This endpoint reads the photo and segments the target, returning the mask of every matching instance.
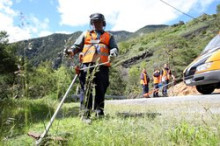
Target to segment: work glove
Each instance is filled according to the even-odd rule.
[[[110,50],[110,54],[108,58],[110,63],[111,62],[112,62],[118,54],[118,52],[117,48],[114,48]]]
[[[80,73],[80,67],[77,65],[75,68],[75,72],[78,76]]]
[[[74,54],[72,50],[73,49],[67,48],[65,48],[63,52],[64,55],[67,56],[72,56],[70,57],[74,56]]]
[[[110,50],[110,57],[116,57],[118,55],[118,51],[117,48],[114,48]]]

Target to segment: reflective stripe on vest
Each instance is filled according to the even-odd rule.
[[[89,63],[99,61],[99,63],[103,63],[108,62],[108,60],[109,52],[110,52],[108,47],[109,45],[110,38],[110,34],[108,32],[104,32],[100,37],[101,38],[97,39],[97,34],[93,31],[89,32],[89,30],[86,34],[84,44],[85,44],[83,49],[82,51],[84,55],[83,58],[82,62],[85,63]],[[110,63],[109,63],[104,66],[110,66]]]

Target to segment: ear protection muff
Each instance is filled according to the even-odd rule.
[[[103,25],[105,28],[106,24],[106,21],[103,21]]]
[[[99,20],[103,21],[103,25],[105,28],[106,24],[106,23],[104,15],[100,13],[93,13],[95,14],[91,14],[90,17],[90,25],[92,25],[93,21],[98,20]]]

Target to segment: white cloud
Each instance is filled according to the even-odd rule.
[[[9,37],[9,41],[12,42],[19,40],[22,38],[26,38],[30,37],[30,36],[26,30],[23,30],[17,26],[13,26],[14,20],[12,19],[18,15],[18,13],[10,8],[12,5],[13,4],[12,1],[8,0],[0,0],[0,21],[1,19],[0,27],[0,31],[6,31],[8,33]],[[2,23],[3,22],[5,23]]]
[[[42,37],[47,36],[52,34],[54,32],[46,31],[42,31],[39,33],[39,37]]]
[[[34,37],[36,37],[43,36],[53,33],[48,31],[49,27],[49,22],[50,22],[48,18],[46,18],[42,20],[40,20],[37,18],[32,14],[29,16],[27,16],[21,12],[16,11],[11,8],[12,4],[13,5],[12,1],[8,0],[0,0],[0,21],[5,23],[0,23],[0,31],[5,31],[8,33],[10,42],[14,42],[27,39]],[[15,24],[14,19],[19,19],[19,24]],[[21,1],[17,0],[16,2],[18,3]]]
[[[41,21],[36,17],[32,15],[30,18],[31,24],[31,25],[33,28],[37,28],[39,30],[47,30],[49,27],[49,22],[50,22],[48,18],[46,18],[42,21]]]
[[[58,31],[54,33],[66,34],[72,34],[74,32],[64,31]]]
[[[105,15],[108,26],[111,26],[111,30],[120,30],[135,31],[140,28],[146,25],[153,24],[165,24],[172,20],[179,17],[182,14],[159,0],[113,0],[109,1],[99,0],[81,0],[77,1],[63,0],[58,0],[58,4],[57,8],[61,18],[60,25],[66,25],[75,27],[79,26],[82,27],[89,24],[89,15],[93,13],[99,12]],[[12,9],[13,4],[18,4],[24,2],[21,0],[0,0],[0,31],[4,30],[8,32],[10,42],[12,42],[31,38],[36,37],[48,35],[55,32],[50,32],[51,26],[49,26],[50,22],[50,18],[40,19],[36,17],[35,12],[27,12],[27,14],[23,14],[16,10]],[[176,1],[172,0],[164,0],[164,1],[186,13],[193,11],[195,11],[202,14],[206,8],[208,6],[214,1],[218,0],[180,0]],[[56,0],[49,0],[50,4],[53,5],[57,4]],[[35,0],[28,0],[33,1]]]
[[[54,32],[48,31],[44,30],[46,31],[42,31],[39,33],[39,37],[42,37],[50,35],[54,33],[61,34],[70,34],[73,32],[64,31],[60,31]]]
[[[168,22],[176,18],[182,14],[159,0],[155,1],[156,0],[113,0],[109,1],[99,0],[83,0],[77,1],[62,0],[58,0],[59,5],[58,8],[59,14],[60,12],[61,20],[60,25],[79,26],[89,24],[89,15],[96,12],[104,13],[108,24],[109,22],[113,26],[111,30],[120,30],[135,31],[140,28],[146,25],[151,24],[163,24]],[[180,0],[176,1],[170,0],[163,0],[166,2],[182,11],[186,13],[196,8],[196,10],[201,12],[205,9],[207,5],[208,5],[215,0]]]
[[[9,40],[10,42],[14,42],[22,40],[25,40],[31,38],[31,35],[28,30],[24,29],[22,29],[19,27],[13,26],[11,26],[6,30],[9,35]]]

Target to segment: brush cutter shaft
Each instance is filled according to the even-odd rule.
[[[47,126],[45,130],[41,135],[39,139],[39,140],[36,141],[36,145],[39,145],[42,141],[43,139],[47,134],[53,122],[57,115],[57,114],[62,106],[67,96],[70,91],[71,88],[76,80],[78,76],[77,74],[76,74],[70,85],[62,99],[55,112],[50,120],[50,121]]]

